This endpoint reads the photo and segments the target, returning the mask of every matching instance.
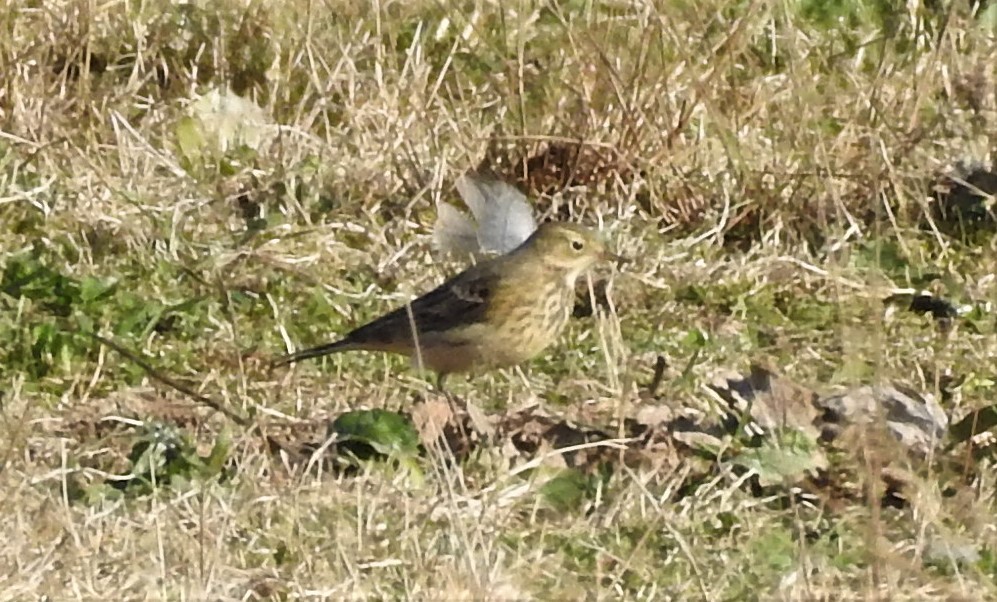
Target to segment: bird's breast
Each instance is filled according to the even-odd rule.
[[[554,342],[569,319],[574,297],[573,290],[566,288],[562,280],[558,279],[541,283],[533,288],[519,291],[517,295],[512,296],[493,314],[494,336],[492,348],[497,363],[509,365],[525,361],[537,355]]]

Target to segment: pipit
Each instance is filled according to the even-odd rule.
[[[442,391],[447,374],[492,369],[512,366],[529,360],[554,342],[567,323],[573,307],[576,278],[597,262],[613,257],[595,231],[573,224],[549,222],[541,225],[526,241],[510,252],[474,265],[414,301],[354,330],[338,341],[297,352],[274,361],[277,366],[338,352],[356,350],[389,352],[409,355],[417,367],[426,366],[437,374],[437,387]]]

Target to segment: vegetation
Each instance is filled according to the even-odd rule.
[[[207,3],[12,3],[0,21],[0,391],[3,502],[0,587],[9,597],[214,599],[371,598],[488,599],[985,599],[997,596],[997,529],[990,427],[995,425],[996,277],[997,3],[842,0],[782,2],[319,3],[218,1]],[[331,338],[428,289],[466,263],[431,248],[436,201],[457,201],[454,180],[472,169],[494,172],[530,194],[539,215],[602,225],[627,264],[596,274],[561,345],[523,369],[450,379],[467,413],[455,412],[404,359],[364,353],[337,355],[287,371],[269,371],[269,359]],[[806,428],[767,427],[738,401],[736,375],[750,373],[756,399],[805,400],[864,385],[902,385],[913,400],[938,400],[952,425],[947,438],[920,455],[874,425],[820,440]],[[677,434],[685,415],[705,427]],[[759,364],[782,376],[760,379]]]

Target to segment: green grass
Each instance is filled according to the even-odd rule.
[[[997,119],[991,6],[974,14],[969,4],[863,2],[659,3],[236,3],[15,6],[0,21],[0,277],[0,481],[5,492],[0,587],[11,598],[291,599],[295,598],[540,599],[984,599],[994,596],[994,489],[992,451],[957,448],[923,462],[869,435],[854,445],[830,451],[827,477],[761,487],[745,474],[744,459],[759,442],[740,430],[694,452],[664,434],[629,443],[628,452],[590,442],[578,455],[550,453],[549,444],[578,425],[621,438],[642,409],[698,412],[715,422],[714,376],[761,362],[815,391],[892,380],[940,397],[953,422],[993,403],[997,287],[992,215],[983,201],[970,209],[972,231],[945,221],[933,189],[957,161],[992,163]],[[613,305],[574,321],[557,347],[521,369],[450,379],[455,392],[496,419],[497,433],[456,454],[412,441],[412,422],[437,395],[405,359],[356,352],[271,373],[267,362],[287,351],[328,340],[431,288],[464,265],[431,249],[436,200],[456,201],[455,178],[489,159],[509,180],[521,176],[521,160],[578,141],[620,159],[606,172],[580,161],[587,185],[525,183],[539,212],[603,226],[627,264],[596,275],[608,279]],[[923,289],[966,309],[950,330],[885,299]],[[197,120],[193,96],[226,87],[257,105],[232,123],[216,115]],[[938,533],[969,539],[977,557],[959,561],[927,553]],[[878,494],[897,471],[909,471],[905,505],[882,504]],[[319,451],[333,422],[355,440]],[[658,356],[668,362],[660,388],[647,392]],[[219,127],[247,142],[218,148]],[[132,357],[98,343],[91,332],[116,340]],[[210,411],[199,395],[225,406],[237,418]],[[539,402],[549,422],[528,413]]]

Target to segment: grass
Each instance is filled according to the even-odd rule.
[[[579,441],[581,454],[553,453],[558,433],[577,434],[576,425],[621,437],[641,410],[690,411],[715,422],[715,401],[706,390],[717,374],[761,362],[813,390],[897,381],[941,399],[953,422],[993,403],[997,287],[992,207],[977,198],[961,220],[936,190],[959,161],[995,165],[994,3],[784,2],[532,3],[248,3],[225,0],[212,4],[19,4],[0,17],[0,196],[0,352],[3,514],[0,577],[4,599],[558,598],[693,599],[984,599],[994,597],[995,499],[991,449],[960,446],[923,461],[872,435],[828,452],[830,467],[821,475],[763,488],[731,455],[756,444],[739,429],[716,457],[663,437],[616,449],[611,442]],[[612,303],[574,321],[557,349],[520,369],[454,380],[455,391],[496,417],[498,432],[461,453],[432,444],[399,446],[390,460],[362,461],[329,439],[328,425],[356,410],[423,413],[435,396],[426,380],[399,358],[350,353],[271,374],[266,363],[289,348],[325,341],[432,287],[462,264],[437,257],[429,244],[437,199],[455,200],[454,179],[481,164],[523,186],[542,215],[601,224],[630,264],[604,273]],[[924,289],[964,309],[950,330],[885,298]],[[192,99],[225,87],[256,104],[232,122]],[[380,423],[363,427],[361,412],[356,441],[378,449]],[[900,503],[887,488],[897,471],[907,471]],[[649,392],[657,357],[667,360],[660,388]],[[88,332],[114,338],[131,356],[98,343]],[[238,422],[203,405],[204,397],[242,417]]]

